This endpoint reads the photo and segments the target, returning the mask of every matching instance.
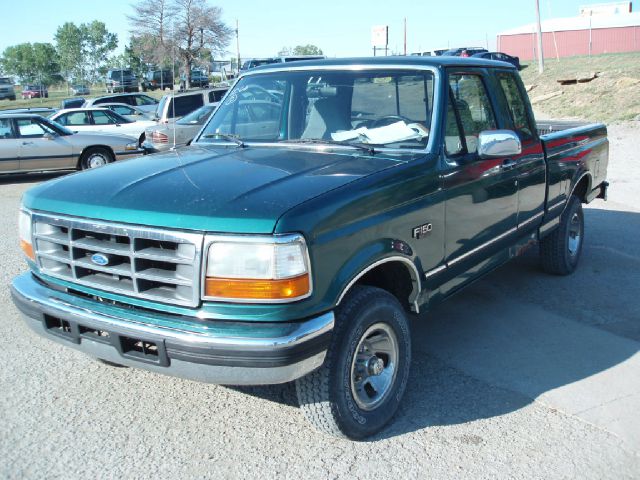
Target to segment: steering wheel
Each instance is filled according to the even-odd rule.
[[[377,119],[371,123],[371,128],[381,127],[385,126],[401,121],[405,122],[407,125],[411,121],[405,117],[397,115],[388,115]]]

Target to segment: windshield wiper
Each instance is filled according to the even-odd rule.
[[[202,138],[221,138],[228,141],[232,142],[239,146],[239,147],[244,148],[246,147],[245,143],[237,137],[233,135],[221,133],[214,133],[204,134]]]
[[[372,155],[376,153],[374,146],[366,143],[359,142],[341,141],[329,139],[306,138],[304,139],[292,139],[282,140],[278,143],[306,144],[332,145],[345,146],[353,147],[359,149],[368,153]]]

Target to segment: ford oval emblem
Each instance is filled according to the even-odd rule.
[[[101,253],[94,253],[91,257],[91,261],[95,264],[99,266],[104,266],[108,265],[109,261],[109,258],[105,255]]]

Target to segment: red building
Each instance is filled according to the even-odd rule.
[[[607,15],[603,14],[564,18],[550,19],[542,22],[543,42],[543,54],[547,58],[622,52],[640,51],[640,13],[622,13]],[[497,50],[518,57],[522,60],[531,60],[537,57],[536,24],[527,25],[499,33],[497,37]]]

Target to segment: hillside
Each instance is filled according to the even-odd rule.
[[[602,121],[606,123],[613,123],[628,120],[640,119],[640,51],[631,53],[599,55],[590,57],[584,56],[557,59],[548,57],[545,61],[545,70],[542,76],[538,74],[537,63],[530,63],[520,73],[528,90],[537,118],[572,118],[586,120]],[[589,82],[566,85],[562,85],[557,81],[580,78],[589,78],[597,73],[597,77]]]

